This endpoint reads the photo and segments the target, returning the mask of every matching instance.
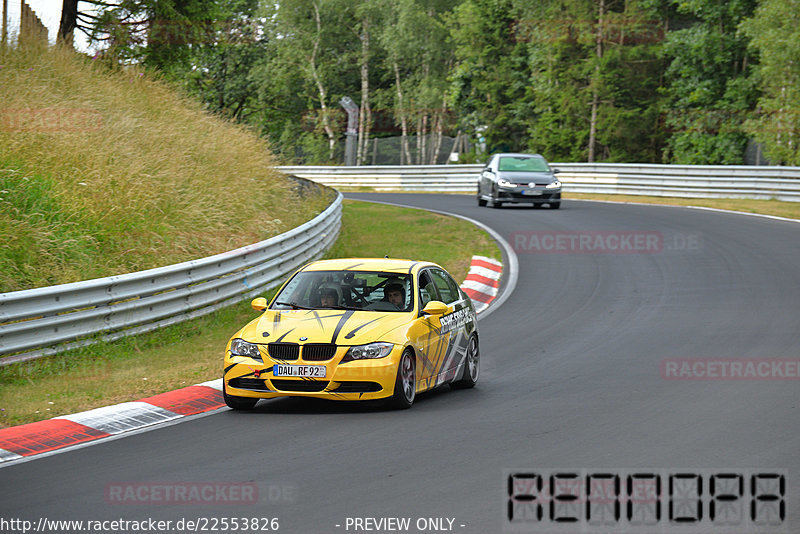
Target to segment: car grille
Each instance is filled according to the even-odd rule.
[[[322,391],[327,387],[329,383],[328,381],[307,380],[290,380],[272,379],[271,381],[273,386],[281,391],[304,392],[318,392]]]
[[[331,359],[335,354],[338,346],[331,344],[307,344],[303,346],[302,355],[303,360],[310,361],[322,361]]]
[[[299,357],[299,345],[294,343],[268,343],[268,353],[273,359],[286,360],[297,360]]]
[[[374,382],[362,381],[346,381],[340,383],[340,386],[334,391],[337,393],[357,393],[376,392],[381,390],[382,388],[380,384]]]
[[[301,345],[294,343],[268,343],[268,354],[274,359],[288,361],[298,360],[302,349],[302,356],[305,361],[322,361],[329,360],[335,356],[337,350],[337,346],[333,344],[317,343],[310,343],[305,345]]]
[[[228,382],[230,386],[239,389],[243,389],[257,391],[269,391],[264,379],[244,378],[234,378]]]

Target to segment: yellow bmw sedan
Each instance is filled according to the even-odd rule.
[[[396,408],[409,408],[417,394],[447,383],[456,388],[470,388],[476,385],[479,374],[479,342],[476,314],[472,302],[455,281],[443,268],[433,263],[407,260],[350,258],[312,262],[299,269],[287,280],[270,302],[260,297],[250,303],[261,315],[236,332],[227,345],[224,361],[223,392],[228,407],[239,410],[251,409],[261,399],[289,396],[313,397],[349,401],[385,399]]]

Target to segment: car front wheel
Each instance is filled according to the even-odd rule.
[[[479,184],[477,191],[477,202],[479,207],[481,207],[486,206],[487,202],[482,198],[480,189],[480,185]]]
[[[228,394],[223,383],[223,397],[227,406],[235,410],[252,410],[258,401],[258,399],[254,398],[233,396]]]

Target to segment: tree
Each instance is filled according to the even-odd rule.
[[[360,103],[356,163],[358,166],[365,162],[369,148],[370,132],[372,125],[372,113],[370,83],[371,66],[377,51],[373,43],[375,34],[380,32],[383,16],[390,4],[385,0],[363,0],[354,7],[354,18],[357,22],[353,29],[354,34],[360,44],[360,52],[358,61],[360,69]]]
[[[278,112],[281,122],[278,128],[268,126],[271,139],[279,140],[281,151],[291,159],[313,154],[313,161],[329,162],[334,160],[336,145],[342,130],[343,113],[338,104],[341,97],[355,94],[358,80],[358,52],[352,33],[353,9],[351,3],[344,0],[288,0],[263,6],[262,17],[266,20],[265,31],[270,42],[268,46],[269,57],[265,66],[258,69],[260,97],[264,105]],[[324,138],[325,149],[323,154],[320,145],[320,133]],[[290,86],[281,86],[281,81],[292,82]],[[302,147],[299,152],[289,147],[294,142],[296,149]]]
[[[390,65],[392,98],[387,100],[393,100],[393,115],[400,127],[401,133],[400,157],[402,163],[411,163],[412,159],[409,146],[410,120],[411,113],[408,104],[409,94],[413,81],[409,81],[414,71],[414,62],[416,58],[416,41],[413,37],[416,31],[422,24],[424,20],[419,5],[415,0],[397,0],[388,6],[389,12],[388,19],[392,22],[384,24],[378,37],[381,46],[386,52],[387,63]]]
[[[648,3],[632,0],[572,0],[561,2],[547,2],[521,8],[522,17],[515,27],[515,37],[526,45],[527,60],[531,70],[530,79],[525,97],[530,107],[528,150],[546,153],[550,159],[578,161],[651,161],[657,156],[659,144],[658,124],[659,74],[664,63],[656,56],[664,36],[657,12]]]
[[[529,64],[526,57],[526,44],[514,36],[514,25],[521,19],[519,11],[512,0],[465,0],[456,6],[447,21],[451,29],[450,35],[455,47],[455,62],[450,74],[451,86],[450,90],[452,105],[459,119],[459,125],[462,130],[473,133],[484,128],[489,151],[509,151],[521,149],[527,142],[527,126],[530,119],[530,102],[525,96],[530,76]]]
[[[758,93],[752,70],[753,61],[749,52],[747,36],[737,31],[739,23],[752,14],[757,0],[731,0],[724,2],[713,0],[672,0],[680,13],[694,17],[695,21],[690,27],[669,32],[663,53],[672,61],[666,73],[665,101],[666,126],[671,130],[665,159],[680,164],[739,164],[744,162],[744,153],[748,138],[743,126],[755,104]]]
[[[78,25],[77,19],[78,15],[78,0],[63,0],[62,11],[57,37],[57,41],[66,43],[70,45],[73,43],[74,31]]]
[[[241,122],[253,122],[252,117],[257,114],[257,82],[253,74],[254,69],[262,62],[267,50],[267,42],[260,19],[255,16],[258,6],[258,0],[228,0],[219,11],[221,18],[206,26],[207,31],[203,39],[192,42],[187,66],[175,69],[182,74],[175,81],[202,100],[210,110]]]
[[[760,63],[757,69],[763,94],[758,100],[759,114],[745,125],[745,130],[764,144],[765,155],[773,162],[796,166],[800,164],[800,0],[763,0],[752,17],[742,22],[741,29],[752,39],[751,46],[759,53]]]
[[[240,6],[258,0],[108,0],[79,0],[85,9],[79,10],[78,0],[63,0],[61,21],[58,35],[59,41],[71,43],[74,30],[78,29],[89,37],[90,44],[103,50],[101,55],[113,63],[135,63],[158,69],[176,78],[184,74],[191,66],[192,48],[215,40],[220,29],[219,24]]]
[[[448,77],[453,61],[453,47],[448,41],[448,31],[445,20],[455,3],[451,0],[421,2],[417,0],[398,0],[391,3],[386,10],[378,36],[383,64],[377,66],[382,75],[382,90],[375,91],[383,102],[391,102],[391,114],[401,133],[401,161],[405,163],[435,163],[439,158],[444,133],[453,127],[447,98],[449,87]],[[412,153],[410,140],[412,133],[416,133],[416,148]]]

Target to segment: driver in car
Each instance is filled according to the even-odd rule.
[[[334,307],[338,305],[338,295],[335,289],[331,288],[322,288],[319,293],[320,299],[320,307],[328,308],[329,307]]]
[[[405,307],[404,300],[404,293],[403,286],[399,284],[394,283],[387,285],[385,291],[386,299],[392,304],[399,309],[403,309]]]

